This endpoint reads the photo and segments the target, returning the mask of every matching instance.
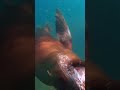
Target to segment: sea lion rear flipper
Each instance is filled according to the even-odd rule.
[[[59,10],[57,8],[56,13],[56,28],[57,36],[59,40],[64,46],[64,47],[68,49],[72,49],[72,39],[70,31],[68,26],[63,16]]]

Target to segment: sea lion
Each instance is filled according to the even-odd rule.
[[[68,26],[63,16],[59,10],[57,8],[56,13],[56,27],[57,37],[58,39],[53,38],[50,34],[48,25],[43,28],[39,29],[36,29],[39,31],[36,34],[35,49],[36,57],[36,61],[37,65],[39,62],[41,66],[45,65],[46,71],[50,76],[64,79],[66,81],[72,82],[73,86],[77,89],[75,90],[85,90],[85,68],[83,63],[79,57],[72,51],[72,39],[70,31]],[[41,71],[38,68],[37,72]],[[42,67],[41,69],[43,69]]]

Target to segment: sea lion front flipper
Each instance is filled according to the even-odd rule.
[[[70,31],[68,26],[63,16],[59,10],[57,8],[56,13],[56,28],[57,36],[59,40],[64,46],[64,47],[68,49],[72,49],[72,39]]]
[[[41,37],[47,36],[52,37],[50,34],[51,29],[49,25],[47,23],[43,28],[37,27],[35,31],[35,39],[39,39]]]

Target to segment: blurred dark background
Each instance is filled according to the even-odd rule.
[[[120,58],[119,60],[120,55],[119,51],[120,51],[120,14],[120,1],[116,0],[86,0],[86,20],[87,26],[86,30],[88,35],[86,38],[88,39],[88,49],[89,53],[86,57],[90,60],[102,70],[107,77],[109,77],[110,83],[108,83],[108,86],[105,87],[110,87],[110,89],[108,90],[119,90],[120,82]],[[89,76],[88,73],[90,69],[89,68],[91,67],[86,67],[86,77]],[[92,90],[107,90],[107,88],[102,89],[98,89],[102,87],[97,86],[100,87]],[[100,81],[104,83],[104,79],[100,79]],[[105,85],[100,85],[103,86]],[[107,85],[107,82],[106,84]]]
[[[0,44],[0,61],[1,59],[0,66],[0,84],[0,90],[34,90],[34,0],[0,0]]]
[[[89,36],[88,35],[89,41],[89,51],[90,55],[89,56],[92,60],[94,62],[103,69],[105,73],[109,76],[110,76],[111,79],[116,80],[120,80],[120,69],[119,71],[120,65],[119,53],[120,49],[120,25],[120,5],[119,7],[120,1],[116,0],[100,0],[92,1],[86,0],[86,20],[87,20]]]

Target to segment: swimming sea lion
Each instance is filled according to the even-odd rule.
[[[37,65],[39,62],[40,66],[46,65],[44,66],[46,67],[41,68],[43,71],[43,68],[47,68],[45,70],[47,71],[50,76],[64,79],[66,81],[72,82],[73,86],[77,89],[75,90],[85,90],[85,68],[83,63],[79,57],[72,51],[72,39],[69,28],[64,18],[59,10],[57,8],[56,15],[56,26],[57,38],[59,39],[56,39],[51,36],[49,31],[50,31],[48,26],[43,27],[45,28],[37,29],[38,30],[36,34],[35,48],[36,56],[36,61]],[[40,69],[39,69],[35,71],[38,71],[39,73]]]

